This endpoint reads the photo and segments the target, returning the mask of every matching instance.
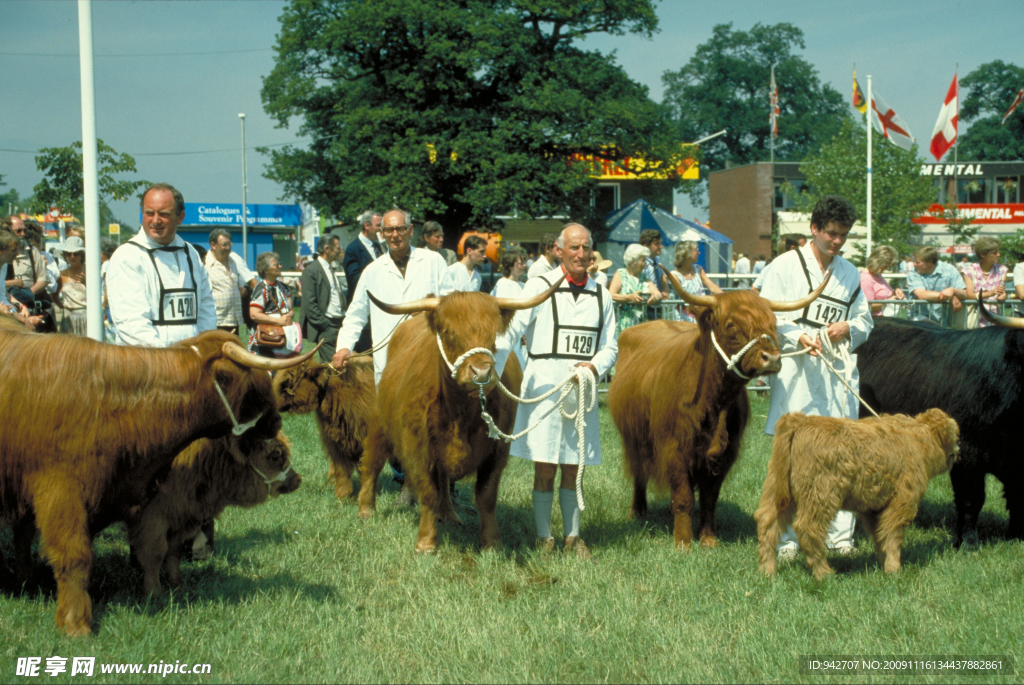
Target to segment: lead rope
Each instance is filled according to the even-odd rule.
[[[288,461],[284,470],[280,472],[276,478],[272,479],[269,478],[253,464],[250,461],[249,465],[264,481],[268,488],[268,497],[270,497],[272,493],[272,484],[276,482],[282,482],[286,480],[288,475],[292,469],[289,461]]]
[[[854,366],[850,352],[850,343],[848,338],[834,344],[829,338],[824,328],[820,328],[815,336],[821,343],[822,347],[817,357],[843,384],[871,414],[878,418],[880,415],[851,387]],[[791,357],[803,354],[808,354],[812,348],[805,348],[799,351],[782,354],[781,357]],[[847,397],[844,393],[842,400],[843,417],[847,416],[848,407],[847,402]],[[833,362],[842,362],[843,372],[841,373],[833,366]]]
[[[517,434],[506,434],[499,429],[486,409],[486,397],[483,391],[488,379],[480,380],[475,374],[472,380],[479,387],[482,418],[488,427],[488,437],[510,443],[538,427],[546,417],[558,409],[563,419],[573,420],[577,434],[578,468],[575,485],[578,505],[581,511],[585,509],[582,492],[582,482],[586,452],[585,447],[585,413],[593,410],[596,405],[597,397],[596,379],[591,371],[584,366],[576,367],[568,376],[545,393],[533,399],[520,398],[505,387],[498,378],[497,387],[505,396],[521,404],[536,404],[560,391],[559,400],[531,425]],[[489,348],[474,348],[461,355],[453,364],[448,360],[438,333],[436,337],[441,356],[451,371],[451,376],[455,380],[458,370],[467,358],[475,354],[485,354],[494,362],[494,354]],[[571,389],[573,379],[577,380],[576,411],[572,413],[567,412],[565,408]]]

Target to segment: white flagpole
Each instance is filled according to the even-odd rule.
[[[83,179],[86,243],[87,335],[98,342],[103,340],[103,313],[101,307],[100,230],[98,187],[98,149],[96,135],[93,54],[93,36],[91,10],[91,0],[78,0],[79,26],[82,125]]]
[[[871,254],[872,246],[872,131],[873,127],[871,118],[873,113],[874,107],[872,92],[872,77],[868,74],[867,79],[868,118],[867,119],[867,193],[866,242],[865,260]]]

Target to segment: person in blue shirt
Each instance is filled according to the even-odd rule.
[[[962,276],[952,264],[939,261],[937,249],[928,245],[917,249],[914,254],[914,271],[908,273],[906,290],[910,292],[913,298],[934,303],[926,305],[920,304],[913,306],[910,315],[910,319],[931,321],[938,325],[945,325],[945,308],[940,304],[949,302],[953,313],[960,312],[967,296],[965,283]]]

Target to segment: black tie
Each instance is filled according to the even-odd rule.
[[[379,243],[373,240],[372,244],[375,258],[379,258],[383,252],[381,247]]]

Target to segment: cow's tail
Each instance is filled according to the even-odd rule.
[[[789,421],[787,416],[783,416],[777,423],[772,455],[768,465],[767,474],[759,507],[755,515],[758,533],[758,541],[759,569],[767,575],[774,575],[776,568],[776,549],[780,538],[787,526],[791,523],[794,503],[790,485],[791,455],[793,439],[795,431],[795,422]]]

